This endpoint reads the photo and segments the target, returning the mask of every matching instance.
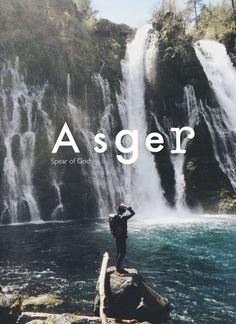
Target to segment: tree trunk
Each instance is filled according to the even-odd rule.
[[[236,11],[235,4],[234,0],[231,0],[232,4],[233,13],[235,25],[235,29],[236,27]]]
[[[194,1],[194,9],[195,17],[196,27],[198,31],[198,20],[197,7],[197,3],[198,2]]]
[[[99,282],[99,286],[100,304],[100,316],[102,323],[102,324],[106,324],[107,323],[107,319],[106,315],[104,311],[105,307],[105,300],[106,296],[105,293],[105,280],[107,268],[109,256],[107,252],[105,253],[104,254],[101,269],[100,273]]]

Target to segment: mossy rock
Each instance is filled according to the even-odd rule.
[[[22,305],[22,310],[25,311],[39,311],[58,306],[62,304],[63,302],[64,301],[57,296],[56,296],[48,294],[42,294],[44,295],[35,296],[37,297],[32,296],[28,298],[23,300]]]
[[[231,214],[235,214],[236,212],[236,198],[235,196],[233,197],[228,197],[224,199],[221,202],[220,200],[219,207],[219,212],[222,213]]]
[[[6,324],[16,323],[16,321],[19,316],[21,312],[22,297],[16,294],[8,294],[0,293],[0,322]]]
[[[48,321],[40,320],[32,320],[32,321],[25,323],[28,324],[47,324],[45,323],[49,324]]]
[[[91,317],[81,316],[73,314],[63,313],[65,314],[39,314],[37,319],[30,320],[30,315],[25,315],[20,319],[20,323],[31,324],[82,324],[89,323],[93,324],[97,324],[102,323],[100,319],[95,317]],[[115,324],[116,322],[112,320],[109,320],[108,323]],[[37,315],[35,312],[34,317]]]
[[[25,323],[28,324],[54,324],[54,322],[50,320],[45,320],[35,319],[37,320],[32,320],[32,321]]]

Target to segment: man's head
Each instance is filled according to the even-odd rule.
[[[123,204],[119,204],[117,207],[117,210],[118,214],[122,215],[126,210],[128,207],[126,204],[122,203]]]

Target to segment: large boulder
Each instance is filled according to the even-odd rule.
[[[17,294],[13,294],[3,293],[1,288],[0,295],[0,322],[6,324],[15,324],[17,320],[17,319],[21,312],[21,308],[22,298]]]
[[[105,311],[107,316],[116,318],[135,319],[139,321],[148,321],[156,324],[168,318],[171,309],[169,301],[162,297],[145,283],[144,279],[136,269],[125,269],[126,273],[121,276],[117,274],[114,266],[107,269],[105,285],[105,292],[106,296],[105,305]],[[94,309],[96,315],[99,315],[100,298],[99,297],[99,282],[98,280]]]

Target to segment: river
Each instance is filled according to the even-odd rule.
[[[179,218],[161,218],[156,221],[144,221],[139,218],[130,222],[129,227],[128,249],[125,261],[125,266],[137,268],[144,276],[149,284],[162,295],[168,298],[175,308],[172,314],[172,323],[235,323],[236,313],[236,299],[235,295],[236,287],[236,216],[224,216],[196,215]],[[77,222],[49,222],[43,223],[0,226],[0,264],[1,284],[9,290],[20,290],[23,294],[37,295],[43,293],[51,293],[61,296],[65,301],[64,305],[55,310],[59,312],[65,311],[92,314],[95,287],[103,252],[107,251],[110,255],[109,265],[113,265],[115,252],[114,241],[109,231],[108,222],[104,219],[98,220],[81,220]]]

